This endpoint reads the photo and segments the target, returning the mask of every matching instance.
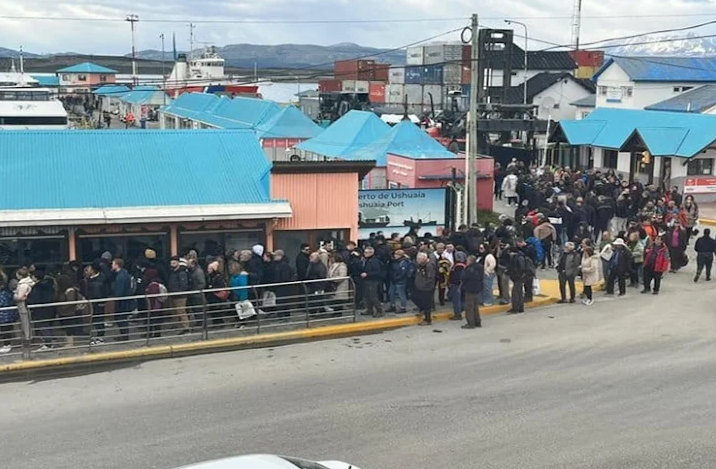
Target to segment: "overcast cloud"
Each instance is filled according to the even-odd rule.
[[[160,49],[159,34],[163,32],[169,37],[176,32],[178,48],[188,49],[188,28],[184,22],[207,20],[308,20],[442,18],[465,17],[465,21],[409,23],[349,24],[198,24],[196,31],[197,41],[221,45],[236,43],[272,44],[287,43],[310,43],[326,45],[345,42],[378,47],[396,47],[453,29],[467,23],[467,18],[477,9],[483,24],[495,27],[504,27],[503,19],[517,17],[528,25],[530,37],[561,44],[569,43],[571,33],[572,0],[184,0],[20,0],[0,0],[0,16],[42,16],[84,18],[123,18],[130,13],[139,14],[138,49]],[[611,37],[694,24],[716,18],[716,0],[583,0],[582,43]],[[71,51],[84,53],[123,54],[130,52],[130,26],[124,22],[55,21],[0,19],[0,46],[16,49],[21,45],[28,51],[42,53]],[[635,18],[628,15],[689,15],[695,16]],[[700,33],[715,33],[716,26],[695,30]],[[178,23],[152,23],[145,20],[170,19]],[[545,44],[533,41],[529,48],[544,48]],[[622,16],[618,18],[594,18],[598,16]],[[457,39],[457,33],[444,38]],[[522,34],[522,27],[516,26],[517,32]]]

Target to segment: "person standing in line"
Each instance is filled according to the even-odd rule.
[[[463,303],[462,299],[464,294],[461,288],[462,280],[462,275],[466,266],[467,257],[465,253],[460,251],[454,252],[454,263],[450,272],[449,281],[449,287],[450,297],[453,309],[453,315],[449,320],[462,320]]]
[[[622,238],[617,238],[612,244],[613,249],[610,261],[610,273],[607,280],[606,291],[606,295],[614,295],[614,282],[618,283],[619,291],[619,296],[624,296],[626,293],[626,280],[631,268],[631,254]]]
[[[379,290],[382,286],[385,279],[385,274],[382,261],[375,256],[375,250],[371,245],[364,249],[363,270],[361,277],[363,280],[364,293],[363,297],[366,304],[366,311],[365,315],[376,317],[380,317],[384,316],[382,304],[379,298]]]
[[[32,275],[33,276],[34,284],[27,298],[27,303],[30,307],[31,318],[33,322],[34,330],[42,341],[42,346],[37,350],[40,352],[47,351],[54,347],[54,329],[56,316],[56,310],[54,306],[46,306],[55,302],[56,292],[56,288],[54,280],[50,275],[46,275],[45,267],[37,266]]]
[[[557,234],[556,229],[547,217],[542,217],[539,225],[534,228],[533,233],[534,237],[541,243],[544,255],[541,264],[542,271],[547,267],[552,268],[553,266],[552,249],[553,244],[557,241]]]
[[[185,293],[189,290],[189,274],[181,259],[177,256],[173,256],[170,261],[170,266],[167,283],[167,289],[171,294],[181,293]],[[181,295],[172,295],[168,297],[169,301],[169,307],[181,328],[179,335],[183,335],[191,332],[191,325],[186,310],[187,298],[186,294]]]
[[[100,345],[104,344],[105,328],[104,319],[105,321],[105,306],[108,295],[108,290],[104,275],[101,271],[101,267],[99,261],[94,261],[89,267],[88,271],[89,275],[87,283],[87,293],[86,297],[91,300],[99,300],[93,304],[92,324],[94,329],[94,333],[89,344],[94,345]]]
[[[111,266],[114,278],[112,285],[112,295],[118,300],[115,300],[115,317],[120,333],[119,341],[129,341],[128,317],[132,309],[132,300],[120,299],[132,296],[134,293],[131,287],[131,278],[124,266],[123,260],[119,258],[115,258]]]
[[[593,247],[588,246],[583,249],[583,252],[581,262],[581,267],[584,286],[584,293],[586,298],[582,301],[584,305],[590,306],[594,303],[593,296],[593,287],[601,281],[600,270],[601,263],[600,258],[594,251]]]
[[[692,195],[687,195],[684,199],[683,209],[685,213],[686,217],[687,244],[692,236],[695,228],[697,226],[699,217],[699,208]]]
[[[390,288],[389,295],[390,307],[389,311],[399,314],[404,314],[407,309],[407,283],[412,276],[413,264],[402,249],[399,249],[394,252],[393,260],[389,263]]]
[[[203,303],[202,294],[200,291],[206,289],[206,276],[202,268],[199,267],[196,258],[190,258],[188,261],[188,273],[191,279],[192,290],[196,293],[189,294],[187,300],[189,315],[195,327],[202,327],[203,317]]]
[[[325,293],[327,282],[328,271],[325,265],[322,261],[318,252],[312,252],[309,257],[309,265],[306,277],[306,290],[311,296],[311,300],[308,301],[309,305],[309,314],[318,314],[324,312],[324,307]]]
[[[428,254],[424,252],[418,252],[416,259],[416,264],[414,285],[413,292],[413,301],[419,309],[419,314],[422,314],[424,318],[420,325],[428,325],[432,324],[432,317],[431,313],[437,273],[435,264],[429,260]]]
[[[576,290],[575,285],[575,281],[581,262],[579,253],[575,251],[575,245],[571,242],[567,242],[564,247],[564,250],[561,254],[557,264],[557,269],[559,277],[560,298],[559,304],[571,303],[575,303]],[[566,294],[566,288],[567,284],[569,288],[570,297],[567,301]]]
[[[30,311],[27,305],[27,299],[35,283],[33,279],[29,274],[27,268],[23,267],[17,270],[16,275],[17,282],[14,293],[14,301],[17,306],[23,338],[24,345],[29,346],[32,339],[32,326],[31,322]]]
[[[675,220],[672,228],[667,231],[667,245],[669,250],[671,273],[675,273],[685,266],[687,262],[685,251],[687,246],[687,238],[686,231],[678,220]]]
[[[518,205],[518,193],[517,195],[518,177],[512,172],[505,177],[502,184],[502,188],[503,194],[507,199],[507,206],[510,207]]]
[[[627,246],[630,251],[632,258],[632,264],[629,275],[630,279],[630,287],[638,287],[643,280],[643,264],[644,246],[640,238],[640,235],[638,231],[629,232]]]
[[[508,274],[510,279],[513,283],[512,292],[512,308],[507,312],[513,314],[524,313],[524,289],[525,279],[527,275],[527,268],[525,256],[516,245],[509,248],[509,261]]]
[[[716,240],[710,237],[711,232],[710,229],[705,229],[701,238],[698,238],[695,244],[695,250],[697,254],[697,270],[694,279],[694,283],[698,282],[701,275],[705,268],[706,281],[711,281],[711,273],[715,250],[716,252]]]
[[[350,299],[350,285],[346,277],[348,277],[348,268],[341,253],[334,252],[332,257],[328,271],[328,278],[330,282],[332,294],[332,314],[336,317],[341,317],[343,308]]]
[[[275,265],[275,279],[277,283],[288,284],[294,280],[294,272],[287,259],[283,250],[279,249],[274,252],[273,261]],[[276,295],[276,306],[278,311],[277,316],[280,318],[290,318],[291,314],[291,303],[295,300],[291,297],[292,285],[280,285],[273,288]]]
[[[296,267],[296,273],[298,281],[304,281],[306,278],[306,274],[310,263],[309,258],[311,249],[309,245],[303,242],[300,247],[300,251],[297,256],[295,261]]]
[[[503,201],[503,191],[502,187],[503,181],[506,175],[505,170],[501,167],[500,163],[496,163],[494,169],[494,192],[495,200]]]
[[[653,294],[658,295],[660,291],[661,281],[665,272],[669,270],[669,251],[664,242],[662,236],[657,236],[653,244],[648,247],[645,252],[644,271],[644,288],[641,293],[645,294],[652,291],[651,285],[652,279],[654,283]]]
[[[476,256],[467,256],[467,265],[462,272],[461,288],[465,296],[464,307],[467,324],[461,326],[464,329],[482,328],[479,306],[482,293],[483,294],[486,283],[484,276],[484,267],[476,260]]]
[[[478,249],[480,255],[478,263],[483,266],[484,284],[480,298],[482,306],[491,306],[495,300],[493,292],[493,284],[496,276],[497,262],[495,257],[492,253],[488,244],[483,242]]]

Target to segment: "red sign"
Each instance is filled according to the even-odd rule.
[[[684,185],[684,193],[716,193],[716,178],[712,178],[706,177],[700,178],[692,177],[686,179]]]

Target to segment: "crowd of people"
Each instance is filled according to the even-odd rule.
[[[613,295],[618,287],[618,296],[626,295],[627,286],[640,287],[642,293],[660,294],[662,278],[666,272],[676,273],[689,263],[686,251],[691,239],[698,235],[699,208],[692,195],[683,196],[676,187],[666,188],[623,179],[611,170],[604,172],[594,169],[586,171],[573,171],[568,168],[546,168],[528,167],[514,160],[506,167],[495,166],[495,201],[507,200],[507,205],[515,207],[514,221],[505,219],[505,225],[514,225],[517,232],[539,251],[537,261],[542,269],[557,267],[562,303],[575,302],[575,279],[581,275],[585,286],[583,303],[593,305],[593,287],[604,281],[607,295]],[[698,282],[704,270],[709,281],[716,243],[707,228],[695,244],[697,255],[697,272],[693,282]]]

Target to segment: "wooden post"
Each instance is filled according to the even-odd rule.
[[[178,252],[179,248],[178,247],[178,232],[176,224],[170,224],[170,250],[171,256],[179,255]]]
[[[68,234],[68,256],[70,261],[77,260],[76,247],[76,228],[70,228]]]

